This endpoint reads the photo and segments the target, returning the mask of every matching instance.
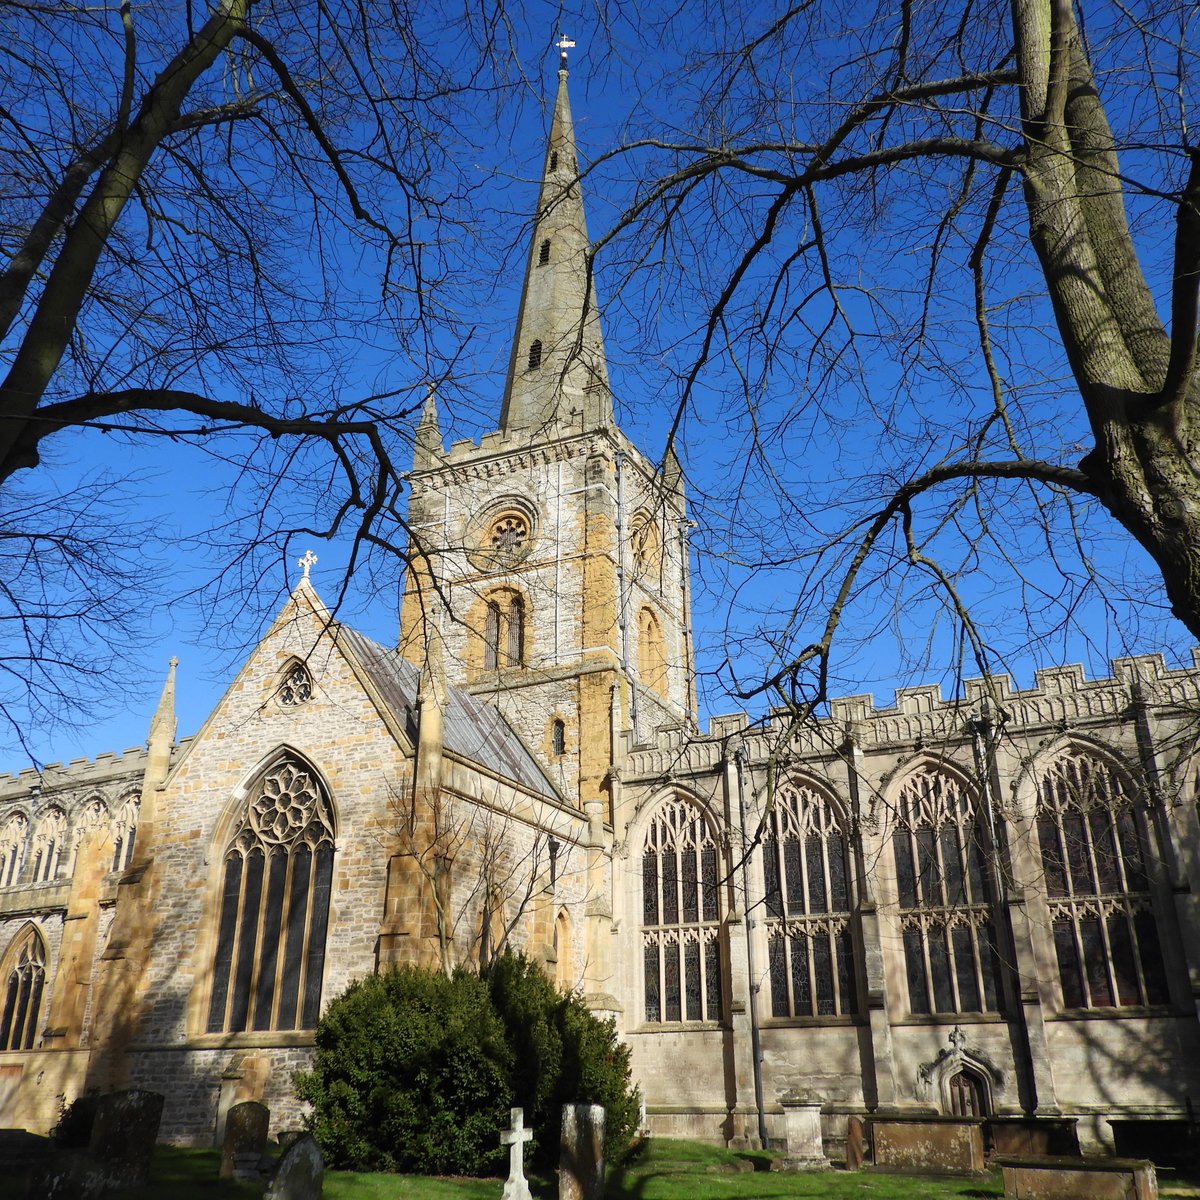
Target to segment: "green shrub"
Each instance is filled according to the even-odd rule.
[[[526,1153],[526,1163],[547,1173],[557,1165],[563,1103],[600,1103],[606,1108],[606,1158],[615,1166],[627,1156],[638,1126],[639,1095],[630,1082],[628,1049],[618,1042],[614,1022],[594,1018],[577,996],[560,995],[538,967],[523,956],[506,955],[494,961],[483,979],[462,969],[448,977],[439,972],[407,968],[358,981],[331,1003],[317,1026],[314,1069],[296,1076],[297,1095],[314,1106],[307,1123],[332,1167],[438,1174],[498,1173],[508,1159],[498,1135],[508,1124],[510,1106],[520,1106],[535,1136]]]
[[[297,1094],[314,1106],[307,1123],[331,1166],[366,1170],[389,1170],[433,1174],[494,1174],[504,1157],[496,1133],[507,1124],[511,1098],[512,1055],[483,983],[477,976],[461,970],[448,977],[438,972],[407,968],[360,980],[330,1004],[318,1025],[313,1070],[297,1075]]]
[[[606,1160],[615,1166],[627,1157],[637,1132],[640,1102],[638,1089],[630,1083],[629,1049],[619,1042],[614,1021],[596,1018],[577,995],[561,995],[538,966],[522,955],[506,954],[493,961],[486,974],[490,994],[514,1055],[515,1072],[511,1080],[515,1104],[525,1108],[526,1122],[536,1133],[529,1150],[534,1167],[548,1172],[558,1165],[562,1105],[569,1103],[602,1104],[606,1111]]]

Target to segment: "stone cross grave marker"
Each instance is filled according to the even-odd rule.
[[[569,1104],[562,1107],[562,1128],[560,1150],[559,1200],[603,1200],[604,1186],[605,1111],[603,1105]]]
[[[524,1173],[523,1161],[524,1145],[532,1139],[532,1130],[524,1128],[523,1108],[515,1107],[510,1110],[510,1128],[500,1133],[500,1144],[509,1146],[509,1175],[504,1187],[501,1200],[533,1200]]]

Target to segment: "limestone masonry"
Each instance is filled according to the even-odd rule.
[[[136,1086],[165,1094],[164,1135],[214,1145],[235,1103],[268,1104],[274,1132],[299,1126],[290,1077],[308,1062],[320,1008],[355,978],[395,963],[484,963],[508,947],[523,950],[617,1025],[630,1047],[651,1130],[743,1145],[784,1138],[789,1121],[819,1119],[826,1153],[842,1152],[849,1117],[873,1113],[1075,1117],[1084,1148],[1112,1144],[1111,1120],[1183,1119],[1200,1099],[1200,664],[1173,671],[1157,656],[1115,660],[1110,679],[1086,680],[1077,666],[1039,672],[1028,691],[1001,677],[966,682],[962,699],[945,701],[936,687],[902,688],[892,709],[850,696],[796,732],[782,714],[755,724],[739,713],[696,726],[685,492],[676,460],[658,470],[616,426],[593,287],[565,68],[561,71],[499,429],[445,449],[433,393],[417,426],[410,513],[413,543],[396,647],[383,647],[331,618],[305,568],[287,604],[199,731],[175,741],[173,664],[146,746],[0,778],[0,1124],[45,1131],[81,1091]]]

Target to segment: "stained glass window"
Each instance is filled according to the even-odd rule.
[[[27,926],[13,946],[8,956],[9,967],[5,981],[4,1006],[0,1016],[0,1050],[28,1050],[33,1048],[36,1037],[41,1003],[45,981],[45,946],[40,934],[31,926]]]
[[[7,887],[18,883],[26,849],[28,832],[28,819],[21,813],[13,813],[5,822],[0,833],[0,886]]]
[[[226,852],[207,1028],[209,1032],[313,1028],[319,1014],[333,865],[332,807],[318,779],[308,766],[292,756],[282,757],[262,776]]]
[[[768,933],[768,969],[773,1017],[815,1017],[854,1014],[858,1011],[848,881],[847,842],[840,818],[829,798],[800,781],[787,781],[778,786],[762,848]]]
[[[642,920],[645,1017],[650,1022],[720,1021],[723,1012],[719,920],[717,847],[707,821],[696,807],[681,799],[665,802],[657,811],[646,834],[642,863]]]
[[[1041,777],[1036,825],[1053,926],[1053,935],[1064,1005],[1068,1008],[1096,1008],[1168,1003],[1169,995],[1150,890],[1148,865],[1154,842],[1144,806],[1114,766],[1085,751],[1072,749],[1062,753]]]
[[[1001,963],[993,923],[984,826],[978,816],[973,796],[955,776],[933,769],[913,774],[902,787],[891,841],[895,863],[910,1012],[917,1013],[999,1011],[1002,1002]]]

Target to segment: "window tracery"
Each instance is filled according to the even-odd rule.
[[[630,539],[633,555],[633,565],[636,576],[643,581],[652,581],[661,571],[661,544],[657,523],[646,513],[642,512],[635,515],[631,524]]]
[[[644,837],[642,869],[643,909],[642,931],[645,1019],[649,1022],[717,1021],[722,1018],[722,973],[719,934],[719,898],[717,845],[707,821],[696,807],[682,799],[664,801],[655,814]]]
[[[301,705],[312,699],[314,693],[311,675],[306,665],[298,660],[293,660],[286,668],[278,690],[279,702],[287,708]]]
[[[35,884],[49,882],[58,877],[63,854],[67,823],[65,814],[59,808],[51,808],[40,818],[34,840],[32,877]]]
[[[265,771],[252,791],[245,810],[225,853],[214,967],[207,1023],[208,1032],[313,1028],[319,1015],[334,854],[332,806],[313,770],[297,758],[286,754]]]
[[[814,1017],[852,1014],[858,1011],[852,929],[848,841],[841,819],[828,799],[809,786],[789,781],[778,788],[771,811],[768,835],[762,846],[766,901],[772,1015],[778,1017]]]
[[[1170,999],[1154,913],[1148,865],[1154,843],[1143,805],[1138,804],[1113,765],[1086,751],[1072,750],[1062,753],[1040,778],[1037,829],[1064,1004],[1067,1008],[1093,1008],[1165,1003]]]
[[[45,944],[37,930],[28,925],[10,950],[3,1009],[0,1013],[0,1050],[28,1050],[34,1048],[45,981]]]
[[[28,819],[21,813],[13,813],[5,822],[0,834],[0,886],[8,887],[18,883],[25,855],[29,824]]]
[[[996,938],[982,822],[977,819],[973,797],[955,777],[943,771],[925,770],[912,775],[904,784],[897,804],[897,821],[892,838],[910,1009],[914,1013],[999,1011],[1002,1003],[1001,963]]]
[[[114,843],[112,871],[125,870],[131,865],[136,836],[139,807],[138,796],[129,796],[121,805],[113,822]]]

